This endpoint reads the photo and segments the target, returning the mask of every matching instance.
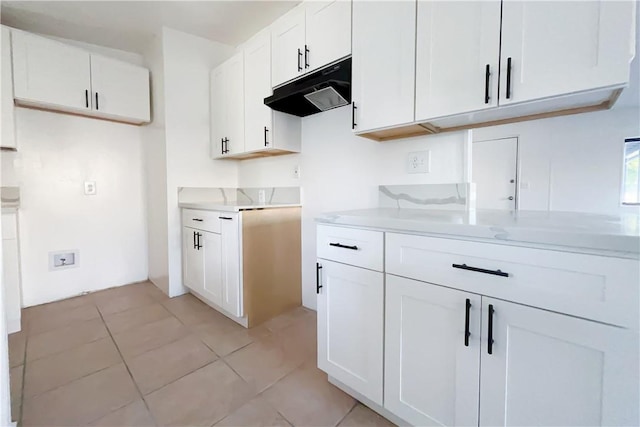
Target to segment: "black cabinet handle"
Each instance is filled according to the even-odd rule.
[[[204,220],[202,219],[196,218],[192,218],[192,221],[202,222]]]
[[[465,264],[452,264],[452,267],[455,268],[471,271],[477,272],[504,277],[509,277],[509,274],[498,269],[499,270],[491,270],[468,266]]]
[[[89,108],[89,102],[88,95],[89,97],[88,92],[90,91],[86,90],[85,91],[85,104],[86,108]]]
[[[320,289],[323,287],[320,282],[320,270],[322,269],[322,265],[320,263],[316,263],[316,291],[318,295],[320,293]]]
[[[96,110],[99,110],[98,92],[96,92],[95,95],[96,106]]]
[[[298,52],[297,62],[298,72],[302,71],[302,69],[303,69],[301,64],[302,54],[301,50],[298,48],[297,52]]]
[[[220,216],[219,219],[226,220],[232,220],[234,219],[230,217],[226,217]]]
[[[267,134],[269,131],[267,127],[265,125],[264,130],[264,143],[265,147],[269,145],[269,143],[267,139]]]
[[[358,247],[356,246],[344,245],[340,243],[329,243],[330,246],[347,249],[354,250],[358,250]]]
[[[466,299],[465,320],[465,333],[464,342],[466,347],[470,346],[469,345],[469,341],[470,333],[469,329],[470,317],[470,309],[472,305],[470,299]]]
[[[490,64],[486,64],[485,73],[485,98],[484,100],[485,104],[488,104],[490,99],[489,94],[489,88],[490,74],[491,76],[490,69]]]
[[[307,45],[305,43],[304,61],[304,65],[305,69],[309,68],[308,56],[310,52]]]
[[[487,348],[488,354],[492,354],[494,341],[493,340],[493,321],[494,309],[492,304],[489,304],[488,309],[488,338],[487,343],[488,347]]]
[[[221,153],[224,154],[228,153],[229,152],[228,145],[229,139],[225,137],[221,139],[221,147],[222,145]]]
[[[511,94],[511,82],[512,62],[512,58],[508,56],[507,61],[507,66],[506,87],[506,98],[510,100]]]
[[[221,138],[221,154],[224,154],[224,138]]]
[[[201,233],[197,233],[197,250],[200,250],[202,247],[200,240],[200,237],[202,237],[202,234]]]
[[[193,235],[193,249],[196,249],[197,246],[196,241],[196,233],[194,230]]]
[[[355,102],[352,102],[352,129],[356,129],[355,128],[357,125],[355,117],[357,108]]]

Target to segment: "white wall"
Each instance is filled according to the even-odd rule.
[[[303,305],[316,309],[315,284],[316,240],[314,218],[323,212],[373,207],[377,205],[377,187],[382,184],[416,184],[464,182],[464,157],[466,132],[444,134],[439,136],[411,138],[393,142],[380,143],[352,135],[351,118],[349,106],[302,118],[302,154],[251,160],[239,161],[239,187],[277,186],[302,186],[303,203],[302,214],[302,259]],[[407,153],[424,150],[431,150],[431,173],[407,175],[405,168]],[[292,177],[295,165],[301,166],[301,176],[299,180]]]

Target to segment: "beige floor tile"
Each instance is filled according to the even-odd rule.
[[[262,396],[289,421],[297,426],[334,426],[355,406],[355,400],[328,382],[327,375],[312,365],[307,363],[296,370],[265,391]]]
[[[302,364],[305,359],[305,353],[294,347],[287,349],[282,340],[275,337],[269,337],[257,341],[226,357],[227,363],[248,383],[256,388],[257,391],[261,391],[273,384]]]
[[[26,332],[22,331],[8,335],[9,359],[10,367],[15,367],[24,364],[25,353],[26,347]]]
[[[108,336],[108,332],[101,319],[100,318],[72,324],[71,325],[29,337],[27,345],[27,361],[30,361],[67,350],[80,345],[95,341],[101,338]]]
[[[30,397],[55,388],[97,371],[122,362],[121,358],[110,336],[102,339],[86,344],[43,358],[32,361],[26,364],[24,394],[25,398]]]
[[[195,325],[206,322],[214,322],[220,319],[222,315],[189,293],[184,295],[166,300],[163,304],[167,309],[183,323],[186,325]]]
[[[170,299],[167,294],[166,294],[150,281],[148,281],[135,285],[142,288],[151,296],[158,301],[162,302]]]
[[[10,388],[11,410],[11,416],[13,421],[18,421],[20,414],[21,405],[22,401],[23,377],[23,366],[18,366],[10,369]]]
[[[92,304],[82,304],[82,305],[63,311],[57,311],[50,314],[35,316],[29,319],[28,328],[28,332],[30,336],[53,330],[83,321],[99,318],[100,316],[96,307]]]
[[[317,328],[315,320],[315,315],[307,317],[304,321],[300,321],[289,325],[275,332],[274,335],[281,341],[284,348],[287,353],[301,353],[305,359],[316,355],[317,351]]]
[[[392,423],[385,418],[360,403],[358,403],[353,409],[339,424],[339,426],[346,427],[357,427],[361,426],[382,427],[395,427],[395,424]]]
[[[160,347],[183,337],[187,335],[189,331],[181,322],[174,317],[167,317],[167,318],[146,324],[142,326],[114,335],[114,339],[120,350],[125,358],[130,358]]]
[[[32,398],[25,399],[23,405],[23,426],[74,426],[85,425],[138,399],[139,395],[124,365],[118,364]]]
[[[135,308],[143,307],[157,303],[157,300],[151,296],[144,290],[126,292],[125,294],[104,299],[98,298],[96,300],[96,304],[103,316],[118,313]]]
[[[104,316],[104,320],[108,328],[112,334],[116,334],[159,320],[166,318],[171,316],[170,312],[165,309],[161,304],[157,303],[151,305],[135,308],[118,313]]]
[[[90,426],[113,427],[122,427],[126,426],[139,427],[150,427],[156,425],[143,400],[139,400],[122,408],[110,413],[91,423]]]
[[[30,323],[31,320],[35,318],[52,316],[72,310],[87,304],[91,305],[93,302],[90,295],[80,296],[31,307],[25,309],[21,312],[25,318]]]
[[[210,426],[241,406],[254,396],[255,392],[223,362],[220,360],[204,367],[146,396],[146,400],[155,419],[159,425],[178,426]]]
[[[191,329],[205,344],[220,356],[225,356],[253,342],[251,334],[247,329],[226,318],[222,320],[217,319],[213,321],[208,321],[194,326]]]
[[[258,396],[216,424],[214,426],[227,427],[236,427],[240,426],[247,427],[265,427],[269,426],[286,427],[291,426],[285,419],[262,398]]]
[[[286,312],[278,316],[267,321],[263,325],[268,328],[272,331],[277,331],[297,322],[308,321],[315,316],[315,312],[304,307],[300,306]]]
[[[196,337],[189,336],[187,337],[142,354],[131,359],[127,364],[141,392],[147,394],[182,377],[187,374],[217,359],[216,355]]]

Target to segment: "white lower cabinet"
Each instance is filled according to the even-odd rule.
[[[204,280],[204,259],[203,254],[200,250],[197,243],[198,235],[200,232],[189,227],[183,227],[183,277],[184,285],[195,290],[200,290],[203,288]]]
[[[377,404],[382,405],[383,393],[383,356],[384,280],[383,273],[330,261],[319,258],[317,267],[318,346],[318,364],[320,369]]]
[[[203,259],[204,274],[203,281],[203,288],[201,292],[203,296],[217,304],[222,306],[223,296],[223,272],[222,239],[221,234],[209,232],[201,232],[202,250],[204,250]]]
[[[427,426],[478,426],[478,401],[479,397],[481,296],[386,274],[385,327],[385,377],[384,408],[414,425]]]

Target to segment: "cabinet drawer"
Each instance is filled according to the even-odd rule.
[[[383,271],[383,233],[376,231],[319,225],[317,226],[317,257],[378,271]]]
[[[386,272],[392,274],[516,302],[549,310],[636,329],[638,325],[639,270],[637,260],[510,246],[506,245],[387,233],[386,240]]]
[[[183,209],[182,218],[182,222],[183,226],[199,229],[215,233],[220,233],[221,231],[220,218],[221,214],[219,212],[187,209]]]

